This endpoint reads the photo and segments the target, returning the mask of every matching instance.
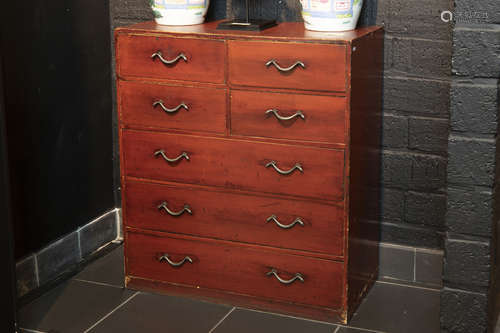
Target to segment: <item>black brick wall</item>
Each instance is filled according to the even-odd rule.
[[[448,143],[451,63],[452,43],[451,26],[440,19],[441,12],[453,8],[453,3],[449,0],[378,0],[376,22],[385,26],[386,32],[385,55],[384,99],[383,145],[384,150],[383,167],[383,185],[384,185],[382,226],[382,240],[417,246],[441,248],[446,206],[447,149]]]
[[[456,7],[454,11],[456,23],[453,30],[452,81],[450,97],[450,133],[448,138],[447,201],[445,244],[445,254],[443,270],[444,289],[441,294],[441,320],[442,332],[472,333],[492,332],[495,289],[496,251],[497,228],[499,200],[496,187],[499,174],[498,129],[499,96],[498,81],[500,74],[500,22],[500,7],[497,0],[456,0]]]

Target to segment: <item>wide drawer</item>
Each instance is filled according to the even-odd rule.
[[[343,238],[344,211],[343,207],[300,201],[225,192],[221,190],[183,186],[163,185],[128,181],[126,185],[124,209],[126,225],[132,227],[186,234],[279,247],[284,248],[326,253],[331,255],[342,256],[344,243]]]
[[[284,251],[273,251],[262,247],[214,241],[198,238],[180,237],[167,234],[161,235],[147,235],[140,233],[128,232],[126,237],[127,275],[166,282],[248,295],[303,304],[313,305],[337,309],[342,306],[344,263],[289,254]],[[277,276],[284,282],[278,281]]]
[[[344,150],[339,150],[255,142],[217,138],[206,138],[197,136],[147,132],[143,131],[124,130],[122,136],[125,175],[135,177],[204,185],[210,185],[229,188],[316,198],[326,200],[343,201]]]
[[[326,91],[346,91],[346,49],[345,45],[331,44],[262,42],[242,41],[228,41],[229,69],[229,82],[234,85],[242,85],[277,88],[287,88]]]
[[[119,76],[133,76],[192,81],[205,82],[224,83],[225,63],[225,45],[223,41],[183,38],[175,38],[126,34],[119,34],[117,38],[117,71]]]
[[[119,81],[121,121],[127,126],[138,126],[154,128],[177,129],[210,132],[224,134],[226,127],[226,89],[184,87],[168,85],[141,83],[130,81]]]
[[[237,135],[299,140],[304,141],[315,141],[335,143],[345,143],[345,123],[346,101],[343,97],[319,96],[296,94],[274,93],[249,91],[231,90],[231,134]]]

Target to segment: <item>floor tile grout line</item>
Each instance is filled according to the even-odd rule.
[[[389,333],[387,332],[376,330],[364,328],[352,326],[342,325],[338,325],[339,329],[343,327],[345,328],[349,328],[358,330],[363,332],[374,333]]]
[[[122,286],[109,284],[100,282],[87,280],[76,278],[74,278],[73,281],[83,282],[86,283],[98,285],[102,286],[106,286],[110,287],[123,289],[124,287]]]
[[[373,333],[388,333],[381,331],[375,330],[352,326],[340,325],[332,323],[321,321],[304,318],[297,317],[283,314],[267,312],[259,310],[252,309],[246,308],[236,307],[236,308],[249,311],[266,314],[283,317],[295,319],[303,321],[313,322],[323,324],[329,325],[333,326],[336,325],[340,328],[343,327],[356,329]]]
[[[19,326],[19,330],[22,331],[24,331],[30,333],[47,333],[47,332],[30,329],[28,329],[20,327]],[[19,332],[21,333],[23,332]]]
[[[222,317],[208,333],[210,333],[214,332],[216,328],[220,326],[225,319],[237,308],[235,307],[233,307],[226,315]]]
[[[440,290],[439,288],[435,288],[427,287],[417,286],[406,284],[400,284],[386,281],[378,280],[377,279],[376,283],[381,283],[385,284],[401,286],[402,287],[406,287],[410,288],[427,290],[436,292],[440,292]]]
[[[139,292],[135,292],[135,293],[119,305],[114,309],[107,314],[86,330],[82,333],[87,333],[97,326],[122,307],[130,301],[139,294],[141,293]]]
[[[268,312],[254,309],[237,307],[237,308],[248,311],[260,313],[272,315],[282,317],[295,319],[303,321],[313,322],[316,323],[325,324],[333,326],[337,324],[316,320],[305,318],[298,317],[284,314]]]

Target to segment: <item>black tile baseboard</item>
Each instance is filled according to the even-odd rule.
[[[121,226],[120,213],[120,209],[113,209],[95,219],[82,227],[59,239],[33,254],[16,263],[17,293],[19,298],[24,296],[37,289],[55,280],[63,274],[74,268],[84,260],[92,255],[101,248],[107,244],[119,238]]]
[[[403,246],[390,243],[381,243],[379,255],[380,260],[379,275],[379,279],[389,279],[415,283],[422,285],[427,285],[433,287],[438,287],[442,286],[442,273],[443,251],[432,249]]]

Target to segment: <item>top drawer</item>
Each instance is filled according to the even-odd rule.
[[[135,76],[177,80],[219,83],[224,83],[225,63],[225,48],[224,41],[182,38],[175,38],[137,35],[119,34],[117,38],[117,71],[120,76]]]
[[[256,42],[248,41],[228,41],[229,53],[229,81],[234,85],[242,85],[264,87],[328,91],[345,91],[346,85],[346,49],[345,45],[300,43]]]

